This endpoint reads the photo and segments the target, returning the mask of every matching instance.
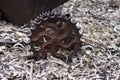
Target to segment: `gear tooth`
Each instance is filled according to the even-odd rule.
[[[31,23],[36,24],[37,22],[35,20],[31,20]]]
[[[40,21],[36,24],[41,24],[42,21]]]
[[[50,16],[51,11],[48,11],[47,16]]]
[[[42,13],[42,17],[46,16],[45,15],[45,13]]]
[[[51,14],[54,14],[54,10],[53,11],[52,9]]]
[[[23,27],[30,26],[28,24],[24,24]]]
[[[54,11],[54,15],[56,16],[57,15],[57,11]]]
[[[34,30],[36,27],[37,26],[32,26],[31,25],[30,30]]]
[[[52,11],[48,11],[49,16],[51,12]]]
[[[46,12],[44,12],[44,17],[46,17]]]
[[[33,24],[33,20],[30,20],[30,23]]]
[[[37,19],[41,18],[39,17],[41,16],[37,16]]]
[[[39,13],[38,20],[42,20],[43,18],[42,12],[40,15]]]
[[[46,13],[45,11],[44,16],[47,16],[47,12]]]
[[[54,14],[55,16],[59,16],[57,15],[61,14],[57,11],[55,11]]]
[[[34,24],[35,23],[31,22],[31,26],[34,26]]]
[[[58,18],[62,18],[64,16],[60,15],[59,14]]]
[[[53,16],[53,15],[52,11],[49,15],[49,16]]]
[[[36,27],[34,23],[30,23],[30,30],[34,30]]]
[[[55,16],[50,16],[50,18],[55,18]]]
[[[64,18],[67,20],[70,20],[71,19],[70,14],[66,14],[65,16],[64,14]]]
[[[55,17],[62,18],[62,16],[60,12],[61,11],[53,10],[51,12],[51,16],[49,17],[54,18]]]
[[[41,15],[43,16],[44,15],[43,11]]]
[[[35,18],[34,21],[37,22],[38,22],[38,18]]]
[[[44,18],[41,16],[40,15],[39,20],[42,20]]]
[[[46,17],[42,20],[46,21],[48,18]]]
[[[43,16],[41,15],[43,14],[39,14],[39,17]]]
[[[47,13],[46,11],[45,13],[48,18],[49,14],[48,11]]]

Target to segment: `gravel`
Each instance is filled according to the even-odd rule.
[[[73,58],[73,62],[70,64],[65,63],[62,61],[53,57],[49,54],[48,55],[48,59],[46,60],[41,60],[37,61],[31,60],[26,60],[25,57],[33,53],[29,51],[30,47],[30,46],[25,44],[21,44],[20,42],[24,42],[29,43],[30,40],[28,36],[31,32],[29,28],[30,27],[12,25],[11,23],[7,23],[4,21],[0,21],[0,42],[4,41],[8,41],[17,42],[17,44],[13,44],[12,46],[5,44],[1,44],[0,47],[0,80],[120,80],[120,0],[69,0],[69,1],[55,9],[61,9],[62,13],[65,14],[70,14],[71,18],[71,22],[76,23],[76,26],[79,30],[80,28],[79,33],[83,35],[81,39],[84,43],[84,44],[81,49],[75,57]]]

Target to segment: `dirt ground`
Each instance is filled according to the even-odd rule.
[[[69,0],[69,1],[55,9],[59,9],[65,14],[70,14],[72,18],[71,17],[71,22],[76,22],[76,26],[79,30],[79,33],[83,35],[81,39],[84,43],[84,44],[81,48],[77,54],[78,55],[73,58],[73,62],[70,64],[68,64],[48,54],[47,59],[48,60],[38,60],[40,61],[28,60],[24,57],[33,53],[29,51],[30,49],[30,45],[19,43],[22,42],[29,43],[31,38],[27,37],[31,34],[29,27],[14,25],[12,23],[8,23],[4,21],[0,21],[0,42],[7,41],[17,42],[13,45],[1,44],[0,47],[0,80],[120,80],[120,0]]]

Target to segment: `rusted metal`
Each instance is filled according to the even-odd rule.
[[[0,10],[3,14],[4,18],[6,18],[7,21],[10,21],[14,23],[15,24],[22,24],[27,23],[24,25],[30,26],[32,30],[31,40],[30,45],[31,45],[31,49],[34,53],[33,55],[28,57],[29,59],[33,58],[36,60],[42,59],[46,59],[47,57],[47,53],[51,53],[51,55],[64,61],[70,62],[72,61],[72,57],[77,53],[79,49],[82,45],[82,42],[80,41],[81,35],[80,36],[79,31],[75,26],[75,24],[71,22],[68,14],[66,15],[59,14],[58,12],[48,12],[46,13],[46,11],[50,11],[57,6],[67,1],[68,0],[0,0]],[[64,51],[69,52],[68,59],[65,55],[67,54],[63,54]],[[10,42],[5,42],[8,44],[13,44]],[[39,17],[38,15],[41,13],[42,13]],[[30,20],[32,21],[29,23],[28,23]],[[60,51],[63,51],[61,54]],[[34,19],[35,20],[32,20],[30,19]],[[37,28],[32,28],[35,27]],[[44,11],[45,13],[43,13]],[[38,18],[35,18],[36,17]]]
[[[41,13],[46,11],[51,10],[56,7],[59,6],[59,5],[64,3],[65,2],[69,0],[0,0],[0,11],[2,12],[3,16],[6,20],[11,22],[15,24],[23,24],[27,22],[32,19],[33,19]]]
[[[59,14],[55,15],[53,15],[55,14],[51,15],[44,17],[41,19],[41,17],[39,17],[36,19],[34,20],[37,20],[32,22],[34,22],[34,26],[36,26],[36,27],[33,31],[32,29],[31,44],[32,48],[31,48],[34,53],[33,58],[37,60],[42,59],[43,59],[47,58],[47,54],[48,52],[52,54],[54,57],[59,58],[62,60],[66,61],[72,61],[72,57],[77,53],[82,43],[81,43],[80,39],[81,35],[80,37],[78,30],[75,26],[75,24],[71,23],[70,19],[68,17],[70,16],[66,15],[67,16],[57,15]],[[68,57],[68,60],[67,59],[64,54],[60,53],[57,52],[60,50],[64,50],[62,51],[66,50],[70,52],[71,53]],[[36,49],[35,46],[39,48],[41,49]]]

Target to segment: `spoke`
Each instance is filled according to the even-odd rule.
[[[64,55],[60,54],[57,53],[56,48],[57,50],[56,46],[52,46],[52,52],[51,53],[54,57],[59,58],[64,61],[66,61],[66,57]]]
[[[56,24],[52,23],[47,22],[49,23],[45,25],[45,26],[49,28],[53,28],[53,29],[55,33],[54,33],[56,37],[59,33],[59,29],[58,29]]]
[[[66,37],[71,35],[72,33],[68,23],[64,25],[64,33],[57,38],[60,40],[66,38]]]
[[[47,37],[51,38],[51,37],[48,33],[44,32],[40,32],[36,37],[35,35],[32,39],[31,37],[31,41],[36,41],[40,39],[42,37]]]
[[[41,45],[41,50],[44,50],[47,46],[51,45],[51,41],[44,43]]]
[[[75,41],[73,40],[67,44],[61,43],[59,43],[59,47],[60,46],[63,48],[69,48],[76,43],[79,43],[79,41]]]
[[[47,59],[47,54],[46,49],[47,51],[46,47],[52,43],[49,42],[42,44],[41,47],[41,49],[37,52],[42,55],[39,56],[43,59]]]

